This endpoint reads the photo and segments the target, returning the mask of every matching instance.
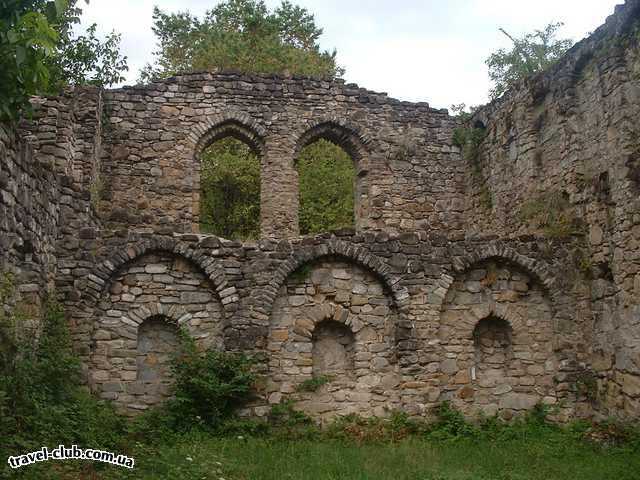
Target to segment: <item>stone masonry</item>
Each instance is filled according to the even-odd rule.
[[[319,419],[350,413],[385,415],[394,409],[421,416],[446,399],[471,416],[482,413],[511,418],[541,402],[555,407],[556,418],[617,416],[629,419],[640,418],[640,106],[640,0],[627,0],[596,32],[572,48],[555,67],[528,80],[477,111],[468,125],[425,103],[407,103],[336,80],[274,76],[252,76],[229,72],[185,74],[146,85],[104,91],[90,87],[67,90],[60,96],[34,99],[35,117],[16,128],[0,127],[0,271],[13,273],[18,296],[2,307],[10,310],[14,301],[35,304],[54,291],[66,308],[75,348],[82,360],[88,386],[98,397],[111,400],[125,413],[136,414],[166,399],[171,381],[168,363],[182,325],[200,347],[243,352],[260,358],[255,400],[244,413],[265,416],[273,404],[289,399]],[[214,141],[230,136],[246,143],[261,161],[261,238],[254,242],[239,242],[199,233],[200,153]],[[302,237],[298,233],[298,182],[295,163],[299,150],[318,139],[333,141],[351,156],[356,167],[355,229]],[[475,158],[467,158],[452,142],[454,128],[484,128],[485,135]],[[316,391],[299,388],[314,377],[325,381]],[[571,227],[558,234],[558,218]]]

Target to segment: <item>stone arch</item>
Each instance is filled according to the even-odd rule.
[[[554,350],[554,311],[549,288],[555,281],[544,264],[527,258],[507,247],[493,245],[455,260],[453,275],[441,275],[438,297],[442,296],[437,334],[443,360],[440,366],[446,386],[445,398],[451,399],[458,407],[469,413],[480,411],[490,415],[500,411],[508,417],[515,411],[528,409],[543,398],[554,400],[558,397],[551,379],[557,367],[557,359]],[[487,319],[499,319],[508,330],[509,348],[502,351],[497,340],[506,334],[492,328],[484,329],[487,336],[481,345],[477,343],[477,328]]]
[[[341,306],[331,302],[315,306],[307,309],[304,316],[304,320],[298,319],[294,325],[294,331],[303,337],[312,338],[314,332],[317,325],[325,321],[330,320],[344,325],[351,328],[352,322],[352,317],[349,311]]]
[[[243,113],[231,111],[211,116],[202,122],[193,127],[188,136],[188,142],[195,158],[198,159],[201,152],[208,146],[215,141],[227,136],[231,136],[245,143],[259,156],[263,158],[265,151],[265,144],[266,130],[251,117]]]
[[[88,275],[86,285],[80,299],[91,306],[96,303],[114,275],[127,265],[144,255],[155,252],[166,252],[186,258],[198,267],[212,283],[216,293],[223,306],[223,310],[227,318],[237,307],[239,298],[235,287],[229,285],[222,264],[213,259],[202,250],[194,246],[170,237],[153,236],[149,239],[130,245],[126,248],[121,248],[110,255]]]
[[[455,272],[461,272],[466,270],[474,264],[491,259],[495,259],[502,260],[521,268],[536,278],[540,283],[548,292],[556,280],[550,271],[550,267],[545,263],[539,260],[528,257],[519,253],[514,249],[508,246],[495,243],[473,251],[464,256],[454,258],[453,265]]]
[[[273,394],[267,397],[271,404],[293,393],[316,375],[330,378],[328,388],[300,397],[300,408],[306,411],[316,410],[328,416],[354,411],[361,412],[395,406],[400,394],[393,389],[400,383],[400,362],[398,352],[397,334],[399,313],[390,288],[379,275],[360,261],[355,261],[342,255],[323,255],[301,264],[308,267],[289,275],[279,290],[270,317],[265,347],[269,355],[268,373]]]
[[[329,117],[314,120],[305,125],[305,130],[296,142],[294,158],[296,161],[301,150],[306,146],[319,139],[325,139],[343,148],[352,158],[356,163],[357,171],[357,175],[361,176],[367,173],[368,163],[368,152],[371,141],[370,137],[362,133],[355,127],[348,122],[341,118],[335,117]]]
[[[193,151],[195,176],[193,185],[192,212],[192,230],[196,232],[200,231],[200,210],[201,182],[200,178],[201,166],[201,153],[213,143],[224,138],[231,137],[247,145],[257,157],[259,162],[264,166],[266,130],[249,116],[243,113],[231,111],[209,117],[205,121],[198,124],[194,127],[188,137],[189,147]],[[260,169],[262,177],[263,166]]]
[[[261,316],[265,314],[270,315],[279,290],[284,284],[288,276],[305,264],[330,256],[340,257],[354,263],[371,271],[378,277],[391,294],[393,302],[401,315],[408,310],[409,302],[409,293],[406,287],[401,284],[401,277],[392,273],[389,267],[380,258],[358,245],[334,239],[326,243],[309,247],[302,247],[293,251],[289,257],[278,265],[271,275],[272,280],[267,287],[262,289],[259,295],[264,301],[265,307],[256,309],[257,313]]]

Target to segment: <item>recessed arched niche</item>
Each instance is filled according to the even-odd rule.
[[[138,328],[136,366],[137,380],[150,388],[169,383],[171,376],[171,360],[178,346],[178,330],[176,325],[169,322],[167,318],[161,315],[156,315],[144,320]]]
[[[325,320],[316,325],[312,335],[312,350],[313,374],[315,377],[328,376],[333,377],[335,376],[349,378],[353,377],[354,367],[355,340],[354,335],[351,331],[345,324],[332,320]]]
[[[470,414],[480,411],[490,415],[501,412],[508,416],[518,411],[529,409],[542,400],[551,401],[556,398],[553,376],[557,368],[553,347],[553,314],[548,293],[537,276],[515,263],[499,258],[491,258],[472,265],[456,275],[447,292],[441,310],[437,335],[442,358],[438,375],[442,388],[457,407]]]

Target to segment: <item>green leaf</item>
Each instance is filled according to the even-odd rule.
[[[16,59],[16,63],[19,67],[25,62],[26,58],[26,54],[27,52],[25,47],[21,45],[17,45],[16,48],[15,53]]]
[[[58,14],[58,15],[62,15],[66,10],[68,7],[68,0],[55,0],[55,7]]]
[[[8,30],[6,34],[8,39],[9,43],[13,44],[17,42],[19,38],[18,34],[14,31],[12,30]]]

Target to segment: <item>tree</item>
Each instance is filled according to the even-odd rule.
[[[317,42],[323,30],[315,25],[314,17],[305,9],[285,1],[271,12],[262,0],[228,0],[207,11],[202,21],[187,12],[167,14],[155,6],[153,15],[154,23],[153,30],[159,41],[159,50],[155,52],[156,58],[154,65],[147,65],[141,73],[141,81],[147,81],[153,78],[164,78],[180,72],[219,69],[229,69],[252,73],[286,73],[334,77],[344,72],[335,61],[336,52],[321,51]]]
[[[29,106],[29,97],[48,88],[50,75],[44,60],[53,56],[59,36],[53,27],[67,6],[63,1],[41,2],[26,0],[0,0],[0,120],[15,120],[24,107]]]
[[[109,85],[122,81],[122,72],[128,69],[125,57],[121,56],[119,50],[120,36],[112,31],[103,42],[96,37],[96,24],[90,25],[85,35],[76,35],[72,28],[80,22],[81,9],[76,6],[77,0],[0,0],[0,120],[16,120],[22,114],[30,110],[29,97],[38,94],[54,94],[67,85],[90,83],[100,85]]]
[[[511,50],[501,49],[491,54],[485,62],[488,66],[490,79],[494,82],[494,86],[490,91],[490,96],[493,100],[499,97],[520,80],[540,71],[547,69],[552,65],[572,46],[573,42],[568,39],[557,39],[556,35],[563,22],[549,23],[543,30],[536,30],[532,33],[527,34],[520,38],[515,38],[500,27],[500,31],[510,39],[514,46]]]

